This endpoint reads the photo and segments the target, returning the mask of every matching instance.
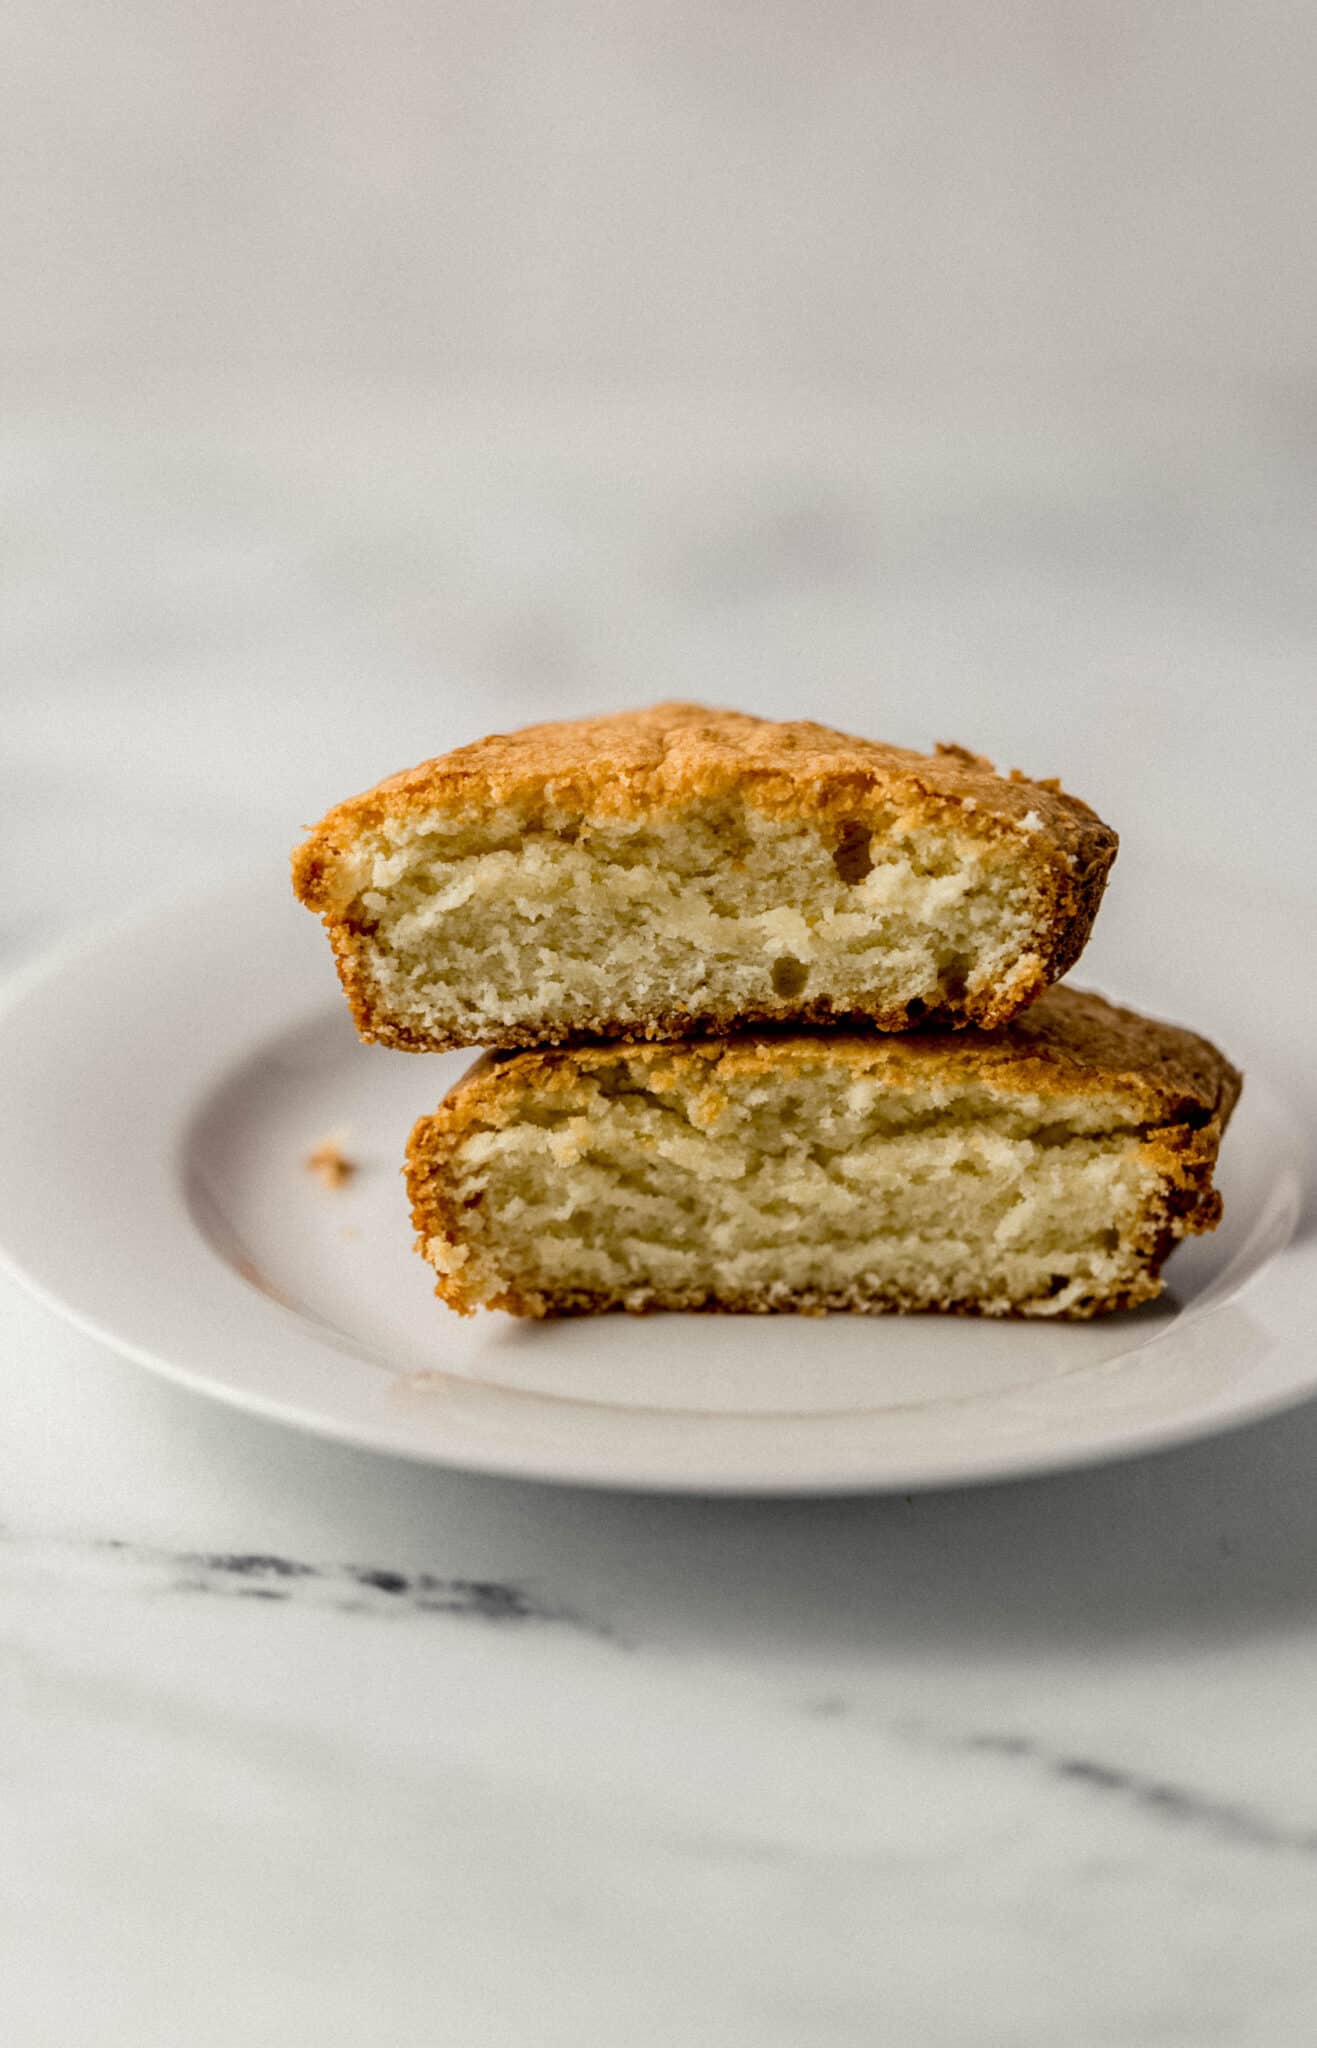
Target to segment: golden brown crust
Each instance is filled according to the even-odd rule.
[[[574,1085],[576,1075],[626,1059],[644,1066],[652,1084],[689,1087],[692,1073],[703,1069],[713,1083],[719,1075],[781,1074],[814,1066],[844,1064],[856,1075],[871,1073],[891,1082],[981,1079],[1013,1092],[1122,1097],[1134,1122],[1203,1121],[1224,1104],[1227,1117],[1242,1084],[1238,1072],[1210,1042],[1182,1027],[1122,1007],[1093,992],[1066,985],[1050,989],[1023,1014],[994,1032],[950,1033],[929,1030],[895,1036],[872,1032],[759,1032],[678,1042],[586,1042],[529,1053],[484,1053],[450,1091],[437,1114],[461,1129],[473,1122],[502,1123],[520,1095]]]
[[[756,1029],[833,1027],[851,1032],[878,1031],[894,1035],[929,1026],[949,1032],[961,1031],[976,1020],[976,1015],[930,1010],[920,1002],[892,1009],[876,1002],[866,1010],[835,1010],[827,998],[735,1009],[653,1010],[641,1022],[596,1015],[572,1025],[549,1020],[538,1026],[501,1026],[496,1050],[507,1051],[572,1047],[582,1040],[618,1044],[696,1040]],[[377,1017],[362,1022],[367,1003],[354,970],[349,996],[359,1034],[365,1041],[408,1052],[463,1050],[465,1038],[439,1039]],[[1046,984],[1041,977],[1029,976],[1030,997]],[[1012,1001],[1006,1014],[1014,1014],[1019,1005]]]
[[[1047,991],[1027,1012],[999,1030],[983,1034],[763,1033],[681,1043],[587,1044],[522,1053],[485,1053],[456,1085],[433,1116],[419,1121],[409,1143],[406,1163],[419,1251],[436,1239],[460,1247],[464,1222],[448,1182],[448,1166],[466,1134],[476,1127],[498,1128],[515,1119],[527,1093],[542,1099],[575,1088],[580,1075],[624,1060],[643,1069],[645,1085],[657,1091],[707,1092],[712,1109],[723,1077],[799,1072],[820,1063],[874,1076],[893,1086],[980,1082],[1000,1092],[1109,1101],[1114,1125],[1136,1134],[1158,1179],[1137,1233],[1138,1279],[1115,1294],[1088,1298],[1064,1313],[1075,1318],[1126,1307],[1157,1295],[1162,1264],[1179,1237],[1214,1229],[1222,1209],[1212,1178],[1220,1142],[1241,1090],[1242,1076],[1209,1041],[1181,1027],[1141,1015],[1088,992],[1061,986]],[[996,1313],[973,1301],[931,1301],[895,1296],[713,1300],[657,1293],[632,1307],[824,1312],[830,1309]],[[592,1312],[625,1305],[613,1298],[580,1291],[525,1298],[509,1288],[487,1304],[525,1315]],[[458,1271],[438,1276],[437,1294],[465,1314],[476,1305]]]
[[[776,1296],[771,1300],[755,1295],[719,1295],[654,1291],[639,1300],[583,1290],[560,1290],[551,1297],[522,1295],[511,1289],[481,1305],[532,1320],[616,1313],[638,1316],[668,1312],[710,1314],[796,1314],[817,1317],[840,1312],[870,1315],[940,1314],[979,1319],[1001,1319],[1038,1313],[1026,1306],[996,1306],[979,1301],[916,1296],[894,1289],[854,1289],[839,1292],[801,1291]],[[1052,1320],[1081,1321],[1141,1304],[1158,1296],[1163,1252],[1137,1283],[1122,1291],[1090,1296],[1050,1316]],[[475,1312],[472,1304],[456,1301],[442,1284],[435,1293],[463,1314]]]
[[[1024,843],[1039,879],[1040,911],[1031,951],[1004,983],[971,993],[939,1019],[952,1029],[970,1022],[988,1029],[1006,1021],[1070,968],[1086,944],[1117,848],[1116,833],[1054,781],[999,775],[987,759],[948,742],[927,754],[858,738],[806,721],[779,722],[672,701],[639,711],[547,724],[484,739],[394,776],[329,811],[293,855],[293,882],[300,901],[323,917],[358,1031],[364,1040],[410,1051],[449,1050],[471,1041],[460,1026],[417,1031],[380,1004],[367,969],[368,933],[350,916],[351,887],[344,880],[360,837],[387,822],[443,814],[471,816],[505,805],[543,806],[601,817],[656,817],[702,800],[735,796],[775,819],[809,818],[825,829],[851,824],[903,830],[951,817],[979,839]],[[598,1014],[563,1025],[500,1026],[497,1042],[505,1047],[561,1042],[583,1031],[601,1037],[668,1037],[762,1022],[832,1019],[829,1005],[799,1006],[788,999],[753,1011],[669,1011],[646,1016]],[[905,1031],[921,1017],[876,1005],[845,1014],[887,1031]]]
[[[302,902],[322,910],[324,869],[366,828],[381,821],[444,811],[475,812],[540,796],[561,808],[633,818],[684,807],[693,798],[741,793],[770,815],[864,817],[866,808],[902,807],[918,815],[953,802],[994,820],[1019,824],[1032,814],[1039,822],[1035,830],[1069,852],[1091,841],[1113,843],[1114,836],[1085,803],[1064,793],[1054,780],[1032,781],[1018,772],[1002,777],[987,759],[953,743],[941,743],[931,755],[848,735],[809,721],[777,721],[675,701],[635,711],[545,724],[488,737],[409,769],[338,805],[315,827],[295,858],[295,885]]]

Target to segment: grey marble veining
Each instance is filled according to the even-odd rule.
[[[57,1568],[66,1573],[104,1574],[105,1587],[150,1596],[157,1593],[267,1602],[294,1602],[299,1606],[393,1621],[441,1615],[500,1626],[551,1624],[605,1636],[609,1631],[566,1608],[555,1606],[534,1585],[505,1579],[453,1577],[377,1564],[315,1562],[267,1552],[176,1552],[119,1538],[100,1538],[68,1546]],[[52,1562],[60,1554],[49,1544],[37,1552],[39,1561]]]

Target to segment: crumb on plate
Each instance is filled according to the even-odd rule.
[[[323,1139],[307,1156],[304,1162],[306,1169],[320,1179],[324,1186],[332,1190],[340,1189],[358,1170],[357,1163],[345,1154],[340,1137],[332,1135]]]

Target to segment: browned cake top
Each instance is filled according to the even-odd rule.
[[[900,1086],[981,1082],[1005,1090],[1061,1097],[1114,1096],[1130,1119],[1149,1126],[1180,1122],[1199,1128],[1215,1121],[1223,1129],[1241,1090],[1241,1075],[1210,1042],[1183,1028],[1119,1007],[1098,995],[1064,986],[1052,987],[1018,1017],[997,1030],[972,1033],[760,1033],[674,1043],[583,1044],[534,1052],[486,1055],[447,1097],[444,1120],[458,1127],[477,1120],[503,1121],[524,1088],[551,1093],[583,1072],[628,1061],[643,1068],[656,1088],[666,1090],[759,1073],[776,1075],[837,1064]]]
[[[446,810],[471,813],[504,804],[542,801],[565,810],[620,817],[653,815],[704,798],[737,795],[771,815],[871,818],[894,810],[906,826],[958,808],[968,826],[985,836],[1025,827],[1038,857],[1060,856],[1066,866],[1086,869],[1114,852],[1116,836],[1085,803],[1063,792],[1058,783],[997,774],[991,762],[961,746],[946,744],[927,754],[847,735],[809,721],[778,721],[670,701],[639,711],[541,725],[483,739],[416,766],[337,806],[313,829],[294,862],[295,883],[304,902],[321,909],[323,870],[363,832],[382,822]]]

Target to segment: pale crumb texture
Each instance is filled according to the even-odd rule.
[[[1162,1262],[1180,1236],[1214,1227],[1221,1209],[1211,1178],[1222,1131],[1238,1094],[1239,1076],[1205,1041],[1067,989],[1056,989],[1015,1025],[981,1037],[792,1034],[673,1045],[592,1046],[485,1058],[413,1133],[407,1164],[418,1248],[436,1270],[439,1296],[464,1313],[483,1306],[533,1316],[607,1309],[912,1310],[1077,1318],[1136,1304],[1159,1293]]]
[[[669,704],[649,712],[532,730],[461,750],[340,807],[318,826],[294,860],[298,895],[324,917],[362,1036],[411,1050],[554,1043],[579,1035],[669,1038],[756,1022],[865,1020],[891,1031],[922,1023],[996,1025],[1024,1006],[1075,959],[1087,936],[1115,850],[1115,836],[1084,806],[1048,785],[997,776],[988,762],[954,747],[926,757],[800,725]]]

